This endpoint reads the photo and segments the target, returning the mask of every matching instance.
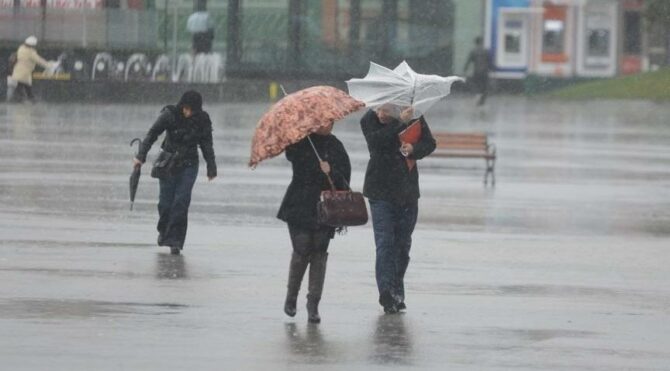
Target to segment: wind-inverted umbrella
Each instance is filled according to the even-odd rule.
[[[249,166],[254,167],[262,160],[273,157],[283,152],[286,147],[299,141],[320,128],[343,118],[347,115],[364,107],[364,103],[353,98],[341,90],[328,86],[315,86],[287,95],[276,103],[263,115],[258,123],[252,140]]]
[[[388,103],[401,107],[413,106],[415,118],[424,114],[436,102],[450,94],[452,84],[457,81],[466,81],[462,78],[457,76],[444,77],[435,75],[418,74],[404,61],[392,70],[372,62],[365,78],[354,78],[347,81],[349,94],[356,99],[364,102],[367,107],[374,108]]]
[[[134,167],[129,179],[130,201],[130,210],[133,210],[134,201],[138,186],[141,173],[141,167],[142,166],[138,165]],[[131,148],[136,141],[138,144],[138,152],[142,142],[140,138],[134,138],[130,143]]]

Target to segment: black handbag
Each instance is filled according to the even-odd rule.
[[[329,174],[325,173],[331,188],[331,190],[322,191],[320,198],[317,204],[317,224],[338,228],[352,226],[358,226],[366,224],[368,220],[367,208],[362,193],[352,191],[347,183],[347,190],[337,190]],[[319,161],[322,161],[310,137],[308,137],[310,143]]]
[[[151,171],[151,177],[160,179],[164,179],[172,176],[175,165],[176,157],[176,152],[169,152],[162,149],[158,156],[154,162]]]

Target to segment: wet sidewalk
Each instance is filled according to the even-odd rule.
[[[670,274],[667,269],[670,216],[670,109],[653,103],[636,102],[554,103],[502,98],[483,110],[474,110],[470,100],[454,100],[437,108],[427,117],[433,131],[488,131],[499,149],[496,189],[483,187],[484,161],[428,159],[420,163],[422,188],[420,215],[407,279],[408,313],[386,317],[376,302],[371,226],[353,229],[332,241],[320,326],[307,326],[303,291],[294,320],[281,312],[290,250],[287,228],[274,218],[291,171],[283,157],[266,162],[253,171],[246,168],[250,135],[266,104],[238,104],[207,107],[215,122],[215,143],[221,178],[207,184],[203,171],[194,191],[186,253],[178,258],[153,245],[157,186],[145,167],[134,212],[128,212],[127,189],[131,150],[127,143],[147,130],[160,106],[0,106],[0,334],[0,360],[10,370],[136,369],[162,370],[197,369],[446,369],[485,370],[667,369],[670,364]],[[343,141],[353,160],[353,188],[361,189],[367,152],[354,117],[337,125],[335,134]]]

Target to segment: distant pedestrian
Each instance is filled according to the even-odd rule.
[[[187,21],[187,29],[192,35],[192,48],[194,54],[206,53],[211,53],[214,36],[214,24],[207,10],[199,10],[190,15]]]
[[[473,66],[473,73],[470,80],[475,90],[480,95],[477,103],[478,107],[484,104],[487,98],[488,91],[490,55],[489,51],[483,47],[483,42],[481,37],[477,37],[475,40],[475,46],[469,54],[464,69],[464,74],[466,74],[471,63]]]
[[[360,122],[370,155],[365,177],[363,194],[369,199],[376,250],[375,274],[379,293],[379,302],[387,313],[394,313],[406,309],[404,283],[404,277],[409,264],[413,230],[417,221],[419,192],[418,167],[414,161],[411,166],[407,160],[420,160],[433,152],[437,144],[423,116],[417,119],[421,129],[419,139],[415,144],[401,143],[399,135],[407,126],[413,112],[411,108],[406,109],[399,113],[400,108],[386,103],[375,110],[368,111],[362,118]]]
[[[45,69],[50,67],[50,63],[41,57],[36,51],[37,39],[35,36],[30,36],[25,41],[17,50],[17,60],[12,72],[12,78],[16,83],[16,87],[11,101],[21,101],[26,98],[34,103],[34,95],[32,91],[32,74],[37,64]]]
[[[298,142],[287,147],[285,151],[286,157],[292,164],[293,176],[280,207],[277,217],[287,223],[293,250],[289,268],[289,273],[284,312],[292,318],[296,313],[297,299],[303,277],[309,265],[309,276],[307,300],[308,322],[313,323],[320,323],[318,308],[324,285],[329,244],[335,233],[335,228],[318,224],[317,219],[317,205],[322,191],[331,189],[326,172],[330,175],[337,189],[347,189],[350,179],[351,167],[348,155],[342,143],[331,133],[332,123],[327,127],[323,128]],[[310,143],[310,137],[323,162],[320,162]]]
[[[158,207],[159,219],[157,226],[158,234],[158,245],[170,247],[171,254],[178,255],[183,248],[186,236],[188,220],[188,211],[190,204],[192,191],[198,172],[199,159],[198,150],[199,146],[207,165],[207,177],[211,182],[217,175],[217,170],[212,135],[212,124],[208,114],[202,110],[202,96],[196,91],[187,91],[182,96],[176,106],[171,105],[164,107],[158,118],[146,135],[133,162],[133,167],[142,166],[152,145],[164,131],[166,134],[161,146],[163,153],[173,154],[162,158],[170,158],[165,174],[159,177],[160,190]]]

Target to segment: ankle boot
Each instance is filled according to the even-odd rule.
[[[296,311],[297,299],[303,277],[309,262],[307,257],[294,252],[292,254],[289,269],[289,273],[286,298],[284,307],[284,311],[288,316],[293,317],[296,315]]]
[[[320,323],[321,319],[318,311],[318,307],[322,294],[325,278],[328,253],[324,252],[313,252],[310,257],[310,264],[309,279],[307,301],[308,321],[311,323]]]

